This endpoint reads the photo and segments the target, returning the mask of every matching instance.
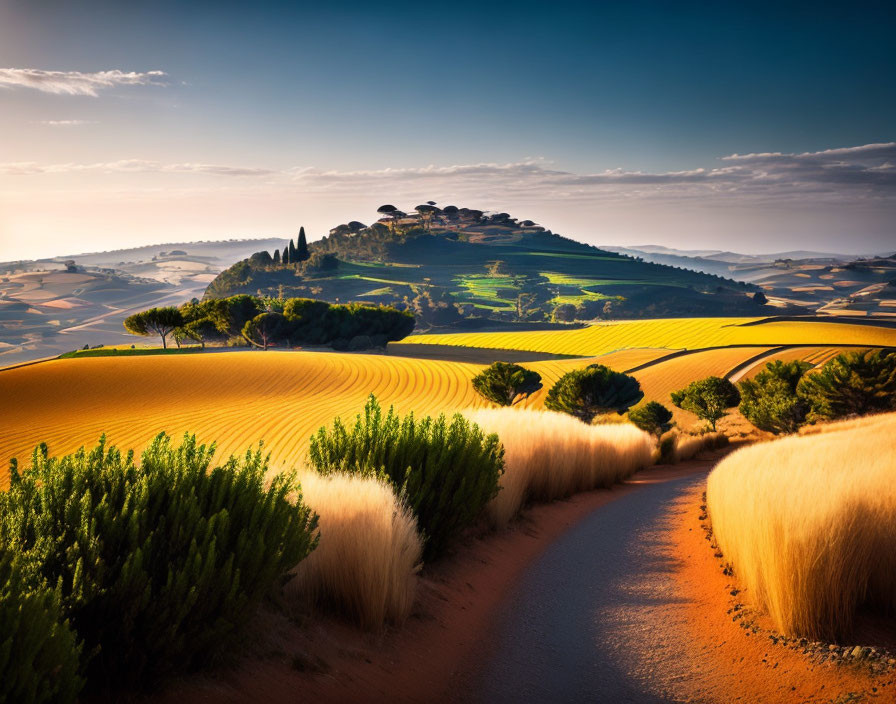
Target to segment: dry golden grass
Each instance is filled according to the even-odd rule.
[[[727,443],[727,438],[723,433],[715,432],[710,432],[698,435],[680,434],[675,439],[674,462],[682,462],[696,457],[700,452],[710,449],[715,449],[724,445]]]
[[[416,588],[415,573],[419,567],[422,551],[422,542],[416,528],[416,521],[410,510],[401,504],[388,483],[374,478],[337,474],[324,477],[308,470],[300,476],[304,500],[319,516],[320,541],[318,547],[298,565],[295,578],[287,585],[286,594],[302,603],[325,603],[365,628],[376,629],[387,623],[401,624],[411,612]]]
[[[777,628],[785,634],[815,638],[848,636],[857,609],[863,605],[896,611],[896,452],[896,413],[854,421],[825,433],[808,437],[792,437],[742,449],[722,461],[708,478],[707,503],[716,541],[752,600],[768,611]]]
[[[401,344],[434,344],[527,350],[546,353],[594,356],[626,348],[698,349],[717,346],[758,345],[777,346],[794,344],[815,345],[828,343],[876,346],[896,346],[896,329],[836,322],[774,322],[757,325],[745,325],[759,318],[685,318],[670,319],[606,322],[579,329],[517,332],[429,334],[409,337]]]
[[[511,408],[468,411],[467,417],[489,432],[497,433],[505,448],[506,469],[501,481],[501,491],[488,507],[489,518],[495,526],[503,526],[518,513],[522,505],[528,500],[549,501],[582,491],[607,487],[626,478],[652,462],[653,442],[649,435],[629,424],[589,426],[570,416],[547,411],[535,411]]]

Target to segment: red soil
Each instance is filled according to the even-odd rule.
[[[661,550],[673,565],[671,590],[678,598],[668,600],[649,614],[652,625],[663,624],[664,637],[673,644],[671,649],[683,655],[674,662],[674,670],[665,662],[657,674],[662,689],[682,701],[730,703],[741,702],[753,704],[855,702],[861,701],[896,702],[896,674],[871,674],[867,665],[837,665],[831,662],[815,662],[800,649],[773,643],[769,636],[776,635],[769,619],[751,612],[758,634],[742,628],[729,612],[735,602],[749,603],[749,595],[743,592],[732,598],[731,591],[738,586],[734,578],[724,574],[699,520],[700,488],[670,508],[667,527],[669,539]]]

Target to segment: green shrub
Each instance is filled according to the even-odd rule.
[[[655,401],[651,401],[641,407],[631,410],[628,415],[630,421],[638,428],[659,437],[665,433],[671,428],[673,415],[666,407]]]
[[[536,372],[526,369],[520,365],[497,361],[472,378],[473,388],[484,398],[495,403],[500,406],[511,406],[519,395],[527,396],[541,388],[541,376]]]
[[[879,351],[860,351],[838,355],[827,363],[820,371],[807,374],[801,379],[797,387],[797,394],[810,406],[809,420],[831,420],[849,416],[896,409],[896,353]]]
[[[591,423],[596,415],[615,412],[621,415],[629,408],[639,402],[643,397],[639,382],[633,377],[598,364],[592,364],[584,369],[571,371],[561,376],[548,393],[544,403],[547,409],[566,413],[574,416],[586,423]]]
[[[752,379],[743,380],[739,385],[741,399],[739,410],[756,428],[777,434],[787,434],[796,432],[806,419],[809,404],[795,393],[801,377],[813,366],[806,362],[796,360],[786,363],[779,360],[770,363]]]
[[[496,434],[488,435],[457,413],[449,421],[445,416],[416,418],[411,414],[400,418],[391,406],[385,416],[375,397],[371,395],[353,427],[347,428],[338,417],[330,430],[321,427],[311,439],[309,458],[314,468],[325,475],[337,471],[385,476],[413,511],[425,540],[424,559],[428,560],[440,555],[454,536],[478,517],[482,509],[497,493],[499,479],[504,469],[504,452]]]
[[[58,590],[45,587],[39,579],[29,578],[22,572],[12,551],[0,548],[0,702],[28,704],[43,702],[74,702],[84,682],[78,675],[80,647],[67,621],[63,620]]]
[[[316,518],[298,501],[289,498],[298,488],[292,476],[279,475],[265,488],[266,458],[259,449],[210,470],[215,446],[198,445],[191,435],[175,448],[162,433],[142,455],[138,468],[131,452],[125,455],[101,439],[97,448],[56,459],[48,458],[45,445],[34,450],[29,467],[20,473],[13,467],[10,490],[0,494],[0,543],[17,548],[25,562],[49,584],[58,585],[63,611],[86,646],[88,683],[91,687],[145,684],[167,674],[191,669],[222,653],[262,597],[314,547]]]
[[[715,376],[712,376],[693,382],[686,388],[671,393],[671,399],[674,405],[695,414],[701,419],[709,422],[712,430],[716,430],[717,421],[727,414],[727,409],[738,405],[740,398],[738,390],[729,380]]]

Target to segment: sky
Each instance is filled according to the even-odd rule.
[[[275,2],[0,0],[0,261],[168,242],[293,235],[303,224],[313,240],[344,221],[372,222],[377,206],[388,202],[406,210],[423,201],[507,212],[592,244],[658,244],[683,249],[723,249],[752,253],[802,249],[854,253],[896,251],[896,6],[891,2],[799,3],[573,2]]]

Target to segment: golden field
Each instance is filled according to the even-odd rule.
[[[177,436],[190,430],[206,441],[217,441],[220,454],[236,453],[263,439],[276,467],[298,466],[302,462],[310,435],[338,415],[351,418],[362,408],[367,396],[373,392],[384,404],[394,404],[400,412],[434,413],[484,407],[489,405],[475,393],[469,381],[484,365],[407,357],[326,352],[230,351],[166,356],[104,357],[57,360],[0,371],[0,483],[5,482],[6,466],[11,457],[25,458],[38,442],[47,442],[53,454],[69,453],[84,444],[92,445],[103,432],[119,447],[141,449],[161,430]],[[671,329],[677,325],[662,320],[615,324],[596,328],[637,332],[631,339],[615,339],[612,350],[600,356],[525,363],[543,376],[543,388],[521,403],[524,408],[539,409],[550,386],[564,373],[598,361],[622,372],[647,365],[632,374],[641,382],[647,400],[657,400],[669,406],[669,392],[710,374],[723,376],[765,351],[769,358],[803,352],[755,346],[699,351],[664,360],[673,350],[660,345],[685,343],[684,338],[646,340],[644,331],[652,327]],[[867,344],[896,344],[896,330],[846,324],[808,323],[796,327],[839,334],[834,343],[861,339]],[[806,350],[804,357],[828,358],[838,349],[815,346]],[[692,334],[709,325],[726,335],[723,321],[693,321]],[[678,423],[685,428],[697,421],[691,414],[674,408]],[[771,328],[771,324],[742,328],[752,335]],[[561,337],[584,331],[554,331],[547,334]]]
[[[836,322],[772,322],[750,325],[763,318],[684,318],[609,322],[592,325],[581,329],[513,332],[431,334],[408,337],[401,344],[435,344],[473,347],[523,350],[556,354],[595,356],[616,350],[635,347],[664,348],[670,350],[746,345],[776,346],[787,345],[821,345],[830,344],[880,346],[896,346],[896,329]]]
[[[849,637],[858,608],[866,607],[892,613],[896,606],[896,469],[896,415],[892,413],[821,427],[825,432],[806,437],[796,436],[739,450],[721,462],[708,477],[707,504],[715,539],[738,579],[747,588],[746,597],[768,612],[777,628],[785,634],[819,638]]]

